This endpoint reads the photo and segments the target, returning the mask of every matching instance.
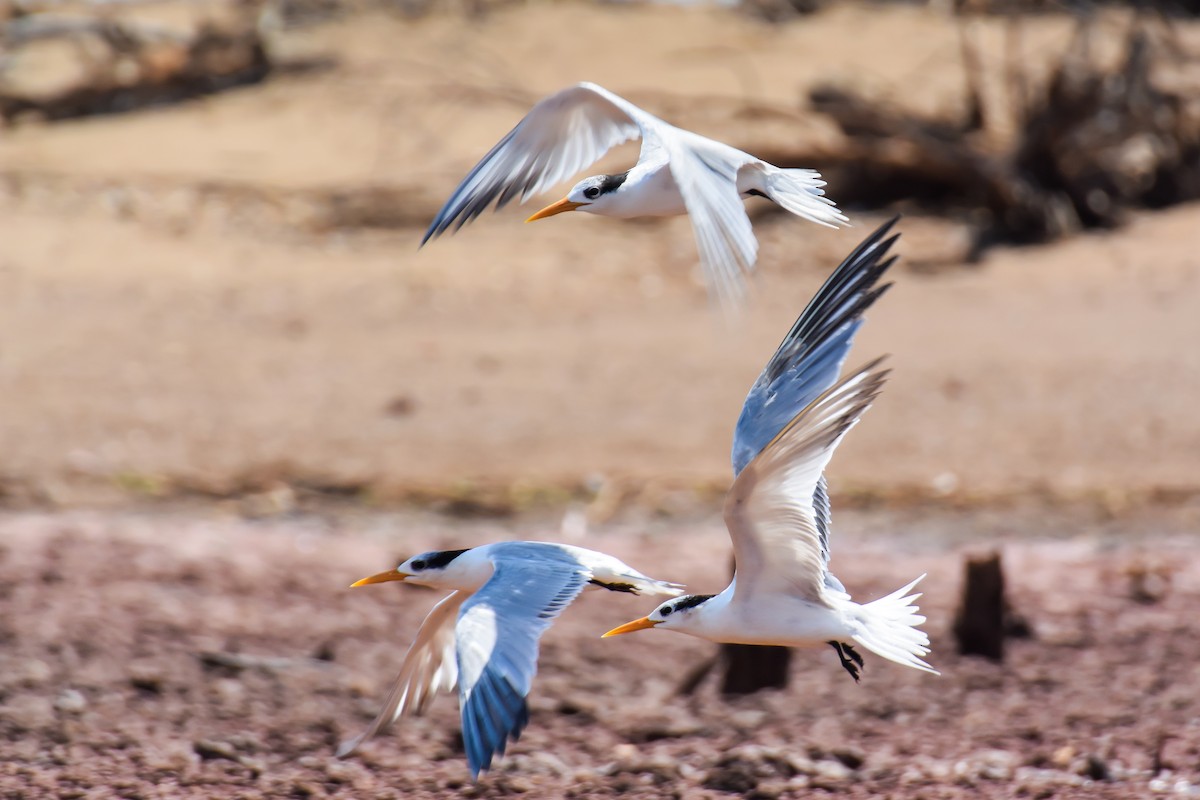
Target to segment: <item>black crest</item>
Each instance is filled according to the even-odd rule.
[[[467,551],[467,549],[441,551],[430,555],[424,559],[424,568],[443,568],[459,556]]]
[[[695,607],[715,596],[710,594],[708,595],[693,595],[682,598],[678,601],[672,607],[674,611],[680,611]]]
[[[599,185],[600,194],[607,194],[616,191],[626,180],[628,175],[628,171],[611,175],[605,175]]]

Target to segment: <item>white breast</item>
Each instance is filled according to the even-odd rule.
[[[687,209],[666,161],[646,166],[640,164],[631,171],[626,181],[612,196],[609,202],[582,209],[595,213],[618,218],[630,218],[650,216],[672,216],[685,214]]]

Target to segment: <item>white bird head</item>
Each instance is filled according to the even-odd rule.
[[[654,627],[658,627],[683,631],[688,631],[699,626],[705,602],[713,598],[713,595],[689,595],[670,600],[663,603],[647,616],[622,625],[603,634],[602,638],[623,634]]]
[[[565,198],[542,209],[528,218],[525,222],[530,222],[568,211],[583,210],[593,213],[604,214],[616,196],[617,191],[625,182],[628,172],[618,174],[593,176],[583,179],[570,190]]]
[[[464,571],[465,565],[456,559],[468,550],[447,550],[426,552],[409,558],[394,569],[367,577],[352,584],[351,588],[372,584],[396,581],[406,582],[436,588],[459,588],[465,576],[458,574]]]

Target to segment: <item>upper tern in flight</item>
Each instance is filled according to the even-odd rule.
[[[640,137],[641,149],[637,164],[626,172],[588,177],[577,183],[563,199],[533,214],[527,222],[574,210],[620,218],[689,214],[711,293],[729,308],[736,307],[744,295],[743,274],[754,268],[758,245],[741,199],[758,195],[805,219],[834,228],[849,221],[824,194],[820,173],[809,169],[782,169],[733,147],[671,125],[596,84],[582,82],[542,99],[467,175],[435,217],[421,243],[472,221],[494,202],[498,210],[518,196],[521,202],[595,163],[612,147]]]

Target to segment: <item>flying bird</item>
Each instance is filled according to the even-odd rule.
[[[689,214],[711,292],[726,305],[736,305],[744,295],[743,275],[754,267],[758,246],[741,198],[758,195],[805,219],[834,228],[848,220],[824,194],[820,173],[806,169],[782,169],[730,146],[668,124],[599,85],[583,82],[542,99],[467,175],[435,217],[421,243],[475,219],[494,202],[498,210],[519,196],[521,202],[597,162],[612,147],[640,137],[642,146],[637,164],[625,172],[587,177],[575,185],[566,197],[528,217],[532,221],[573,210],[620,218]]]
[[[424,711],[434,694],[458,689],[463,739],[472,778],[489,768],[494,758],[504,753],[509,739],[517,740],[528,721],[527,698],[536,672],[539,639],[561,611],[589,586],[639,595],[679,595],[683,587],[647,577],[612,556],[583,548],[553,543],[516,541],[496,543],[469,549],[429,552],[414,556],[394,569],[359,580],[352,587],[394,581],[403,581],[450,591],[425,617],[408,651],[382,710],[364,733],[341,744],[337,756],[350,756],[361,744],[403,716]]]
[[[659,626],[718,642],[799,646],[829,643],[856,682],[864,662],[854,643],[894,662],[937,674],[921,657],[928,654],[928,637],[916,627],[926,620],[912,603],[921,595],[909,593],[921,577],[886,597],[864,605],[853,602],[844,586],[829,570],[831,516],[824,470],[838,444],[871,404],[887,376],[879,358],[835,384],[865,310],[889,287],[877,281],[896,259],[886,255],[897,237],[886,238],[895,218],[871,235],[837,268],[797,320],[749,392],[735,430],[732,458],[736,479],[726,498],[724,516],[733,544],[736,567],[733,582],[719,595],[692,595],[663,603],[651,614],[611,630],[606,637]]]

